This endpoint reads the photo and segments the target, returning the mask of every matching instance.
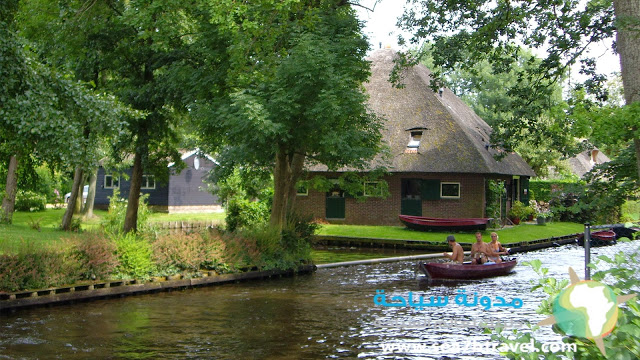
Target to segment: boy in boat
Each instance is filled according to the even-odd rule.
[[[464,259],[464,252],[462,246],[456,242],[455,238],[452,234],[447,237],[447,241],[449,245],[452,249],[452,253],[450,256],[447,252],[443,253],[443,256],[457,263],[458,263],[462,264]]]
[[[481,232],[476,232],[476,243],[473,244],[471,250],[472,263],[478,265],[483,264],[490,260],[496,263],[500,263],[501,261],[500,257],[497,253],[493,251],[489,244],[483,242]]]

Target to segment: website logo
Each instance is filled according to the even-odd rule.
[[[571,283],[568,287],[562,290],[554,300],[552,310],[553,315],[539,322],[538,325],[551,325],[556,324],[567,335],[590,339],[594,341],[603,355],[606,357],[603,338],[612,332],[617,322],[618,316],[618,305],[623,303],[636,296],[636,294],[617,296],[610,287],[600,282],[589,280],[581,280],[570,266],[569,271]]]

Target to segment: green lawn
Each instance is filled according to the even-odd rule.
[[[342,236],[358,238],[380,238],[391,239],[422,240],[444,242],[447,236],[453,234],[458,242],[471,243],[475,242],[475,233],[453,233],[425,232],[415,231],[399,226],[371,226],[349,225],[323,225],[318,232],[319,235]],[[575,223],[554,222],[542,226],[534,224],[520,224],[522,225],[496,230],[487,230],[482,232],[486,242],[488,241],[490,232],[494,231],[498,232],[500,243],[511,243],[529,240],[535,240],[567,235],[584,231],[584,225]]]
[[[65,209],[48,209],[41,212],[14,212],[13,225],[0,225],[0,253],[9,252],[14,252],[26,243],[29,243],[37,247],[46,246],[55,246],[60,244],[61,239],[77,237],[81,234],[60,231],[59,228]],[[211,221],[224,222],[225,213],[204,213],[182,214],[153,213],[150,217],[150,222],[185,221]],[[95,210],[96,217],[83,223],[82,229],[86,230],[97,229],[100,223],[100,218],[104,216],[107,212],[103,210]],[[33,229],[31,224],[39,223],[40,230]]]

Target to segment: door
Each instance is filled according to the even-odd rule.
[[[401,214],[403,215],[422,216],[421,182],[420,179],[401,179]]]
[[[344,191],[336,188],[326,193],[326,219],[345,219],[345,202]]]

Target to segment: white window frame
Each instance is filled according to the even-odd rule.
[[[142,180],[141,189],[151,190],[156,188],[156,184],[155,177],[154,175],[142,175]],[[149,186],[149,179],[153,179],[153,187]]]
[[[441,182],[440,185],[440,198],[445,199],[458,199],[460,198],[461,190],[461,186],[460,182]],[[443,185],[457,185],[458,189],[458,195],[456,196],[445,196],[443,193]]]
[[[421,130],[412,130],[414,131],[410,131],[410,139],[407,148],[412,149],[418,149],[420,146],[421,139],[423,135],[423,131]]]
[[[363,195],[366,197],[381,197],[382,195],[382,190],[380,187],[380,181],[365,181],[363,185]],[[372,193],[374,194],[368,193],[367,189],[371,187],[375,193]]]
[[[104,176],[104,188],[107,189],[119,189],[120,181],[120,176],[117,176],[106,174]],[[111,185],[109,186],[107,186],[107,178],[111,178],[111,182],[110,180]],[[115,186],[114,183],[114,178],[115,180]]]
[[[297,196],[307,196],[309,195],[309,191],[308,186],[304,186],[301,185],[297,186],[296,195]],[[304,192],[300,190],[303,189],[304,189]]]

